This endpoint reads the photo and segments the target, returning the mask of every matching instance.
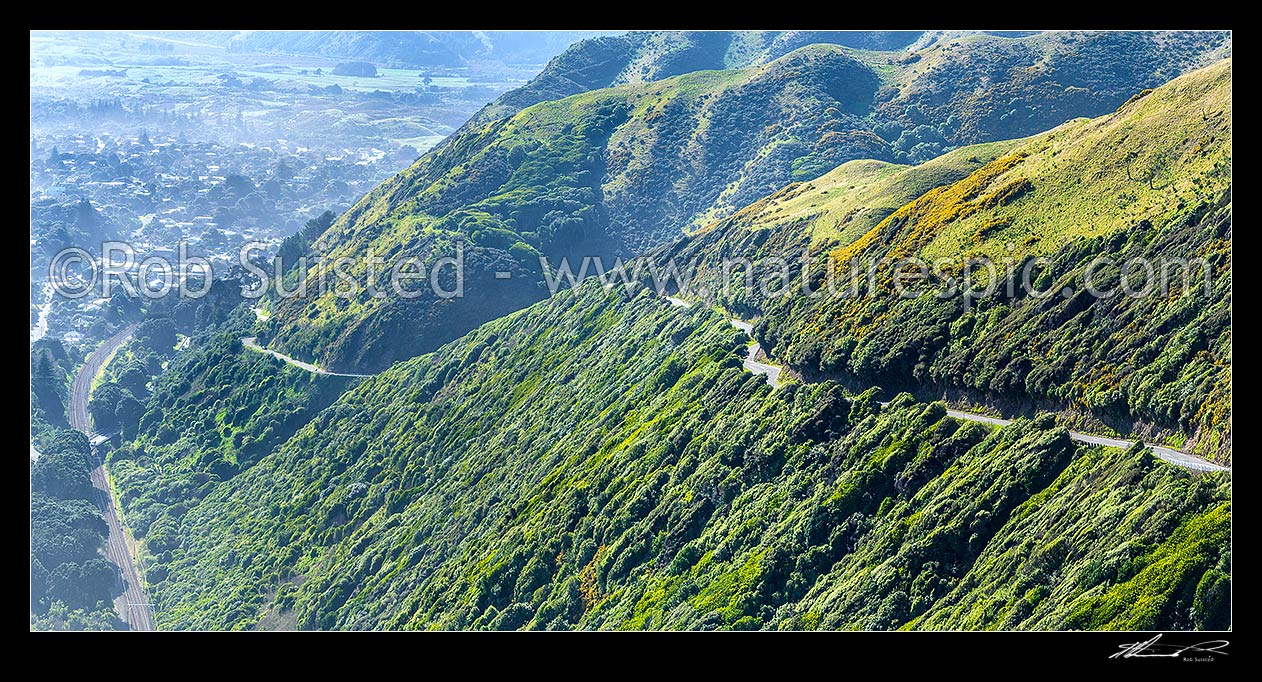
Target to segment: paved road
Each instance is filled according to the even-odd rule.
[[[1193,455],[1162,446],[1146,444],[1158,458],[1174,465],[1194,470],[1205,471],[1231,471],[1230,467],[1225,467]],[[777,386],[781,368],[752,360],[760,349],[756,340],[743,363],[746,369],[756,374],[766,374],[771,386]],[[1112,438],[1070,431],[1070,439],[1085,443],[1126,449],[1134,445],[1136,441]],[[947,415],[957,419],[979,422],[1002,427],[1011,424],[1010,420],[952,409],[947,409]],[[728,321],[735,327],[752,336],[752,324],[733,318]],[[676,297],[666,296],[666,300],[675,306],[687,308],[692,303]],[[888,402],[881,402],[883,407]]]
[[[1196,456],[1169,448],[1145,443],[1145,446],[1150,448],[1156,456],[1165,461],[1186,468],[1204,471],[1231,471],[1230,467],[1225,467]],[[1083,443],[1127,449],[1134,445],[1136,441],[1112,438],[1070,431],[1071,439]],[[955,418],[1001,426],[1013,423],[1009,420],[956,410],[948,409],[947,415]]]
[[[755,360],[761,349],[760,344],[755,340],[748,348],[743,364],[746,370],[754,374],[765,376],[769,385],[774,388],[779,386],[779,378],[782,368]],[[732,326],[739,329],[752,339],[752,324],[733,318],[729,320]],[[691,302],[672,296],[663,297],[672,305],[679,307],[687,308],[691,306]]]
[[[755,360],[761,349],[760,344],[755,340],[748,348],[746,356],[743,360],[743,367],[754,374],[765,375],[768,383],[774,388],[779,386],[779,378],[782,368]],[[732,325],[742,331],[752,339],[752,325],[743,321],[734,318],[729,320]]]
[[[109,529],[106,545],[106,557],[118,567],[124,584],[124,592],[115,599],[115,607],[120,617],[133,631],[154,631],[151,608],[135,560],[135,543],[126,532],[109,491],[110,485],[104,463],[94,441],[92,451],[95,462],[91,477],[97,504],[101,508]],[[92,431],[88,403],[93,379],[118,348],[130,338],[137,325],[133,324],[125,328],[99,346],[87,359],[73,381],[68,408],[68,416],[72,427],[86,434],[96,442],[100,439]]]
[[[273,356],[291,365],[313,373],[329,376],[350,377],[371,377],[376,375],[370,374],[363,374],[332,372],[320,368],[312,364],[301,361],[284,354],[265,348],[257,343],[257,337],[242,337],[241,342],[246,348]]]

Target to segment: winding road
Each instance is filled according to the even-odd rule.
[[[743,361],[744,368],[751,373],[765,376],[768,384],[774,388],[779,387],[782,368],[755,359],[761,351],[760,345],[752,336],[752,323],[729,317],[729,324],[743,332],[753,340]],[[1146,444],[1159,459],[1174,465],[1198,471],[1231,471],[1230,467],[1225,467],[1193,455],[1162,446]],[[249,349],[274,356],[293,366],[321,375],[351,377],[370,377],[375,375],[331,372],[259,345],[256,337],[242,337],[241,342]],[[1070,439],[1087,444],[1129,449],[1136,441],[1126,440],[1070,431]],[[948,416],[962,420],[978,422],[1001,427],[1011,424],[1011,420],[953,409],[947,409]],[[692,302],[673,296],[663,296],[673,307],[691,308]],[[255,309],[256,315],[265,320],[260,310]],[[880,402],[884,407],[888,402]]]
[[[743,360],[743,367],[752,373],[766,376],[768,384],[774,388],[779,387],[779,379],[782,368],[777,366],[761,362],[755,359],[762,350],[758,341],[754,340],[748,348],[746,356]],[[752,325],[746,322],[734,318],[729,320],[733,327],[739,329],[752,339]]]
[[[316,365],[298,360],[290,356],[266,348],[257,343],[257,337],[241,337],[241,341],[244,347],[254,351],[264,353],[277,358],[293,366],[315,374],[330,376],[365,378],[375,376],[374,374],[363,374],[332,372],[320,368]],[[259,322],[267,322],[271,317],[256,306],[251,308]]]
[[[125,591],[115,599],[115,607],[121,619],[134,631],[154,631],[151,606],[137,568],[135,543],[127,533],[111,495],[108,474],[97,446],[105,438],[92,431],[88,406],[93,380],[112,356],[131,336],[138,325],[132,324],[104,342],[90,354],[74,379],[68,405],[68,414],[71,426],[87,435],[92,443],[92,453],[95,465],[90,475],[97,504],[101,509],[109,529],[106,546],[106,557],[118,567]]]
[[[363,374],[332,372],[318,367],[312,364],[301,361],[284,354],[265,348],[257,343],[257,337],[241,337],[241,341],[244,347],[254,351],[264,353],[277,358],[291,365],[312,373],[328,376],[366,378],[376,376],[372,374]]]
[[[761,350],[760,344],[752,337],[752,325],[736,318],[730,318],[731,325],[745,333],[754,342],[748,346],[746,355],[742,362],[745,369],[753,374],[765,376],[768,384],[774,388],[779,387],[779,379],[782,368],[755,360]],[[690,302],[680,298],[671,296],[663,296],[672,306],[687,308],[691,306]]]
[[[1171,464],[1192,470],[1203,471],[1223,471],[1230,472],[1231,468],[1211,462],[1200,457],[1166,447],[1144,443],[1158,458]],[[753,360],[761,349],[756,339],[743,362],[745,368],[752,373],[766,375],[768,383],[774,387],[778,387],[781,368]],[[1132,447],[1137,441],[1120,439],[1070,431],[1070,438],[1075,441],[1089,444],[1126,449]],[[982,423],[1001,427],[1011,424],[1012,420],[1005,419],[948,408],[947,415],[957,419]],[[752,324],[730,317],[729,322],[752,338]],[[664,296],[672,306],[687,308],[691,306],[691,302],[673,296]],[[880,402],[883,407],[889,402]]]
[[[1196,456],[1169,448],[1145,443],[1145,447],[1150,448],[1157,457],[1169,463],[1189,469],[1204,471],[1231,471],[1230,467],[1225,467]],[[1071,439],[1084,443],[1126,449],[1134,445],[1136,441],[1125,440],[1071,431],[1069,431]],[[999,426],[1005,426],[1013,422],[1009,420],[956,410],[948,408],[947,415],[955,418]]]

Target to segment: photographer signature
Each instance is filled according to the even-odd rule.
[[[1229,645],[1228,640],[1210,640],[1190,645],[1159,644],[1162,635],[1158,634],[1146,641],[1129,643],[1120,645],[1120,650],[1110,656],[1111,659],[1120,658],[1179,658],[1186,654],[1208,654],[1211,659],[1214,654],[1228,655],[1223,649]]]

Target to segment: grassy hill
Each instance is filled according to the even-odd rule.
[[[804,226],[810,245],[849,244],[867,232],[903,205],[935,188],[961,180],[974,170],[1020,145],[1020,139],[964,147],[918,165],[899,164],[868,159],[847,162],[817,178],[792,184],[780,191],[744,208],[727,223],[727,229],[736,224],[752,229],[785,229],[795,231]],[[693,233],[699,237],[719,226],[719,221]]]
[[[805,279],[822,294],[832,267],[836,290],[848,291],[847,264],[911,256],[945,263],[925,286],[900,299],[893,290],[894,264],[886,262],[850,296],[765,296],[742,282],[710,300],[763,320],[755,330],[765,348],[804,376],[854,379],[860,389],[872,384],[994,407],[1005,413],[1050,409],[1092,429],[1145,435],[1225,460],[1230,460],[1231,121],[1230,58],[1138,95],[1109,116],[1066,123],[1052,131],[1015,143],[962,149],[917,168],[851,163],[816,181],[791,186],[653,257],[700,262],[699,281],[719,293],[720,262],[736,253],[759,260],[807,249],[820,258]],[[952,279],[985,274],[962,265],[982,256],[997,264],[1000,295],[981,299],[960,294],[940,298]],[[1164,276],[1171,286],[1164,295],[1095,297],[1084,288],[1088,269],[1098,256],[1112,260],[1092,269],[1096,288],[1110,291],[1121,285],[1123,263],[1141,257],[1154,267],[1151,277],[1139,266],[1126,272],[1126,284],[1136,291]],[[935,188],[893,210],[868,196],[884,183],[906,188],[918,177]],[[1053,295],[1026,296],[1018,282],[1023,272],[1035,291]]]

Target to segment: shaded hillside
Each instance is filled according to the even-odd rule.
[[[853,48],[850,53],[870,66],[883,83],[870,112],[871,127],[911,161],[924,161],[957,145],[1021,137],[1046,130],[1074,117],[1097,116],[1112,110],[1138,90],[1155,86],[1231,53],[1231,32],[1118,32],[1084,31],[1019,32],[943,31],[915,32],[831,31],[671,32],[633,32],[584,40],[563,51],[529,84],[501,96],[473,117],[469,125],[479,125],[508,116],[533,104],[619,84],[658,80],[695,70],[740,68],[766,63],[813,42]]]
[[[922,34],[914,31],[633,31],[623,35],[595,37],[576,43],[554,58],[540,74],[526,85],[504,94],[473,117],[469,125],[476,126],[506,117],[534,104],[621,84],[656,81],[694,71],[742,68],[764,64],[809,44],[831,44],[866,50],[900,50]]]
[[[1015,39],[990,35],[948,34],[895,60],[874,105],[873,117],[878,131],[914,160],[923,160],[952,146],[1020,137],[1043,131],[1076,117],[1107,114],[1141,89],[1156,87],[1184,73],[1231,55],[1231,32],[1086,32],[1048,32]],[[914,152],[918,144],[927,145],[923,152]]]

